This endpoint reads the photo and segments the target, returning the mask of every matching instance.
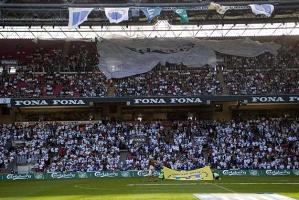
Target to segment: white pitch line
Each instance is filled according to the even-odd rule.
[[[223,187],[222,189],[226,188],[224,187],[218,185],[299,185],[299,182],[289,183],[280,182],[274,183],[256,182],[249,182],[231,183],[214,183],[204,182],[201,182],[197,183],[161,183],[149,183],[141,184],[143,183],[137,184],[127,184],[127,186],[184,186],[197,185],[204,184],[215,185],[221,187]]]
[[[295,200],[295,199],[285,196],[277,194],[270,194],[264,193],[266,194],[248,193],[202,193],[200,194],[194,194],[194,195],[197,199],[208,200]]]
[[[191,183],[177,184],[170,184],[164,183],[166,184],[161,184],[155,183],[157,184],[153,183],[152,184],[148,183],[150,184],[127,184],[127,186],[182,186],[187,185],[185,186],[193,185],[197,185],[197,183]]]
[[[213,185],[221,189],[225,190],[229,192],[235,193],[236,192],[232,190],[222,186],[215,184],[210,184]]]
[[[75,188],[85,189],[90,190],[100,190],[100,188],[98,188],[86,186],[74,185]]]
[[[244,182],[240,183],[218,183],[216,184],[229,185],[269,185],[267,184],[274,185],[285,185],[283,184],[290,185],[299,185],[299,184],[298,182],[290,183],[276,182],[278,183],[257,183],[259,182],[255,183],[249,182],[248,183]]]

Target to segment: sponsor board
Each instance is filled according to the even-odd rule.
[[[297,96],[253,96],[249,97],[249,103],[299,103],[299,95]]]
[[[9,180],[27,180],[32,178],[33,176],[30,174],[9,174],[5,177]]]
[[[10,104],[11,102],[11,98],[0,98],[0,104]]]
[[[129,106],[136,106],[171,105],[207,105],[213,102],[222,102],[237,101],[242,102],[245,104],[262,104],[285,103],[299,103],[299,95],[265,95],[261,96],[251,95],[237,96],[239,95],[222,96],[216,96],[184,96],[150,97],[140,97],[136,98],[132,97],[103,97],[81,98],[48,98],[44,99],[40,98],[28,98],[24,99],[16,98],[2,98],[3,104],[11,104],[11,106],[16,107],[56,106],[89,106],[90,102],[98,103],[115,102],[121,102],[125,103]],[[1,98],[0,101],[1,104]]]
[[[148,176],[149,176],[149,171],[147,170],[141,170],[137,171],[137,176],[143,177]],[[159,171],[154,171],[153,175],[156,176],[160,175],[159,174]]]
[[[3,59],[5,60],[1,60],[1,64],[4,65],[18,65],[18,61],[17,60],[13,60]]]
[[[171,105],[176,104],[180,105],[181,104],[205,104],[206,102],[207,101],[203,99],[198,97],[165,97],[161,98],[137,98],[133,99],[130,103],[130,105],[162,105],[169,104]]]
[[[291,171],[287,170],[266,170],[265,173],[270,176],[286,176],[291,175]]]
[[[248,174],[247,171],[243,170],[225,170],[221,171],[222,173],[222,175],[229,176],[243,176]]]
[[[43,106],[88,106],[89,104],[89,100],[87,99],[13,99],[11,102],[12,106],[19,107],[26,107]]]
[[[259,174],[258,175],[258,170],[249,170],[249,174],[252,176],[258,176]]]
[[[0,180],[24,180],[31,179],[40,180],[45,179],[43,180],[56,179],[73,179],[78,178],[82,179],[91,178],[114,177],[145,177],[149,175],[149,170],[131,170],[129,171],[109,171],[87,172],[70,172],[62,173],[64,172],[42,173],[37,173],[15,174],[0,174]],[[235,169],[231,170],[214,170],[222,176],[299,176],[299,169],[289,170],[240,170]],[[170,169],[163,172],[166,178],[168,172],[169,178],[180,180],[193,180],[191,179],[201,180],[205,177],[207,177],[210,175],[204,171],[199,172],[195,170],[191,171],[175,171]],[[159,176],[160,171],[155,171],[153,175],[155,176]]]
[[[35,173],[34,176],[35,179],[40,180],[45,178],[43,173]]]
[[[292,173],[297,176],[299,176],[299,170],[292,170]]]
[[[95,172],[94,175],[96,177],[118,177],[118,172],[107,172],[103,171],[101,172]]]
[[[83,179],[88,178],[88,174],[85,172],[77,172],[78,176],[78,178]]]
[[[51,178],[56,179],[71,179],[76,177],[76,173],[63,173],[60,172],[56,173],[51,173]]]
[[[129,171],[121,171],[120,173],[122,177],[130,177],[131,176]]]
[[[216,170],[220,175],[227,176],[288,176],[292,175],[299,176],[299,170],[286,170],[288,169],[282,170],[246,170],[235,169],[231,170]]]

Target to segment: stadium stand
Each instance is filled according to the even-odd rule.
[[[35,171],[77,171],[122,170],[147,169],[150,160],[155,160],[159,163],[174,169],[188,170],[209,165],[216,169],[299,169],[299,145],[298,138],[299,124],[297,120],[278,119],[260,119],[245,121],[236,121],[232,120],[227,122],[213,121],[175,121],[165,126],[166,122],[90,122],[86,123],[70,122],[66,123],[60,122],[24,123],[1,125],[1,167],[6,168],[13,162],[20,164],[32,164]],[[126,152],[125,157],[121,159],[121,152]]]
[[[3,97],[55,97],[59,96],[76,97],[86,97],[105,96],[107,92],[106,83],[106,79],[100,71],[95,68],[97,61],[97,57],[95,53],[95,46],[90,43],[84,42],[72,42],[64,43],[63,41],[47,42],[42,42],[38,46],[36,43],[28,41],[11,41],[15,44],[17,51],[13,56],[14,49],[9,49],[10,55],[4,54],[2,57],[3,60],[14,59],[18,59],[19,65],[16,74],[10,74],[9,71],[5,71],[0,75],[1,77],[0,95]]]
[[[97,67],[97,55],[95,43],[87,42],[65,42],[61,41],[49,42],[42,42],[38,46],[35,42],[24,41],[15,44],[16,52],[13,56],[14,48],[2,52],[2,59],[5,60],[13,59],[18,61],[19,65],[16,74],[9,73],[9,69],[4,67],[4,71],[0,74],[1,78],[0,95],[4,97],[94,97],[115,96],[119,97],[128,96],[160,96],[223,95],[274,94],[299,94],[299,77],[298,44],[291,47],[283,46],[276,56],[266,53],[257,57],[251,58],[239,57],[227,55],[219,55],[223,61],[216,66],[208,66],[195,69],[180,65],[167,63],[165,66],[159,65],[149,72],[142,74],[119,79],[113,79],[108,81],[102,73]]]
[[[223,71],[224,79],[226,87],[228,88],[229,94],[234,95],[243,94],[241,95],[252,94],[298,94],[299,87],[298,82],[299,79],[298,74],[299,67],[298,52],[295,50],[298,49],[298,44],[291,46],[283,46],[276,56],[267,53],[255,58],[249,58],[230,56],[224,56]]]

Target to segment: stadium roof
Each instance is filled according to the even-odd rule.
[[[119,0],[115,1],[91,0],[57,0],[53,1],[43,0],[2,0],[0,7],[1,11],[0,34],[0,38],[86,38],[103,37],[107,38],[116,36],[137,37],[222,37],[245,36],[284,35],[298,35],[299,3],[297,0],[251,1],[214,1],[232,8],[223,15],[219,14],[216,11],[206,10],[211,1],[179,0],[174,3],[170,3],[165,0],[154,1],[134,0],[129,1]],[[118,24],[110,24],[103,10],[106,7],[128,7],[132,8],[149,7],[153,7],[158,6],[163,8],[162,12],[157,21],[148,24],[146,17],[142,13],[137,17],[132,17],[129,21]],[[75,30],[68,29],[68,7],[91,7],[96,8],[89,16],[88,21],[84,22],[81,27]],[[248,5],[253,3],[270,3],[276,7],[271,17],[255,16]],[[181,24],[179,18],[173,11],[174,8],[187,8],[189,19],[189,24]]]
[[[88,39],[98,37],[102,38],[125,37],[133,38],[174,37],[201,37],[205,38],[214,37],[229,37],[252,36],[270,36],[293,35],[299,35],[299,24],[295,23],[251,24],[244,24],[206,25],[171,25],[166,21],[158,21],[154,26],[132,26],[128,27],[124,26],[107,26],[103,27],[99,26],[81,26],[79,29],[71,30],[67,27],[37,26],[29,28],[28,26],[11,27],[0,28],[0,38],[4,39],[15,38],[25,38],[32,39],[36,38],[45,39],[65,39],[69,38],[80,39]]]

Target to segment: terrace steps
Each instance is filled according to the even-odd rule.
[[[217,77],[216,77],[219,82],[220,82],[220,85],[223,90],[223,95],[228,95],[229,93],[229,91],[225,83],[223,73],[222,67],[219,66],[217,69]]]

